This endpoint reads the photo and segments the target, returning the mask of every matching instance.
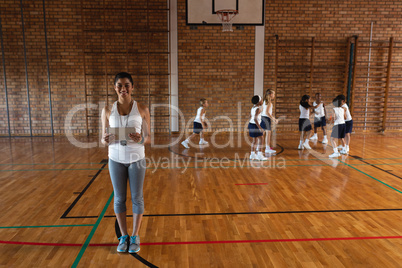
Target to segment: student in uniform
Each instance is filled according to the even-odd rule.
[[[333,154],[329,155],[330,158],[337,157],[339,157],[341,153],[342,154],[346,154],[346,152],[343,148],[339,153],[336,141],[335,140],[340,139],[344,148],[345,144],[344,142],[346,126],[345,123],[346,113],[346,109],[341,107],[342,105],[341,101],[338,97],[333,100],[334,109],[333,107],[333,116],[334,124],[331,135],[331,142],[334,152]]]
[[[317,106],[318,107],[314,109],[314,135],[309,139],[312,140],[316,140],[318,139],[317,132],[318,128],[322,127],[323,135],[324,135],[322,143],[327,145],[328,141],[327,137],[326,118],[326,110],[325,105],[321,100],[321,93],[316,93],[317,94],[315,96],[316,100],[313,104],[313,106]],[[318,106],[317,103],[321,103]]]
[[[209,105],[207,99],[203,98],[201,99],[200,100],[200,106],[197,110],[197,113],[193,123],[193,133],[185,140],[181,143],[185,148],[190,148],[189,143],[191,140],[195,135],[199,135],[200,137],[199,145],[208,145],[208,142],[204,140],[203,136],[203,132],[204,128],[207,128],[207,124],[205,120],[206,109]]]
[[[262,109],[261,118],[261,126],[264,130],[265,138],[265,147],[266,145],[265,153],[270,153],[272,154],[277,152],[274,149],[270,147],[271,133],[272,133],[271,128],[272,123],[277,125],[278,121],[272,114],[273,106],[272,101],[275,97],[275,91],[271,89],[267,89],[264,96]]]
[[[304,148],[307,149],[312,149],[309,145],[309,143],[310,133],[312,129],[311,124],[309,118],[310,114],[310,110],[317,108],[317,106],[313,106],[309,104],[310,99],[310,95],[303,95],[299,105],[300,114],[299,121],[300,140],[298,148],[299,150]],[[319,102],[317,105],[321,104]]]
[[[344,95],[340,95],[337,97],[341,100],[342,106],[340,107],[345,108],[346,115],[345,122],[346,129],[345,127],[345,148],[346,153],[349,153],[349,147],[351,138],[351,134],[353,130],[353,120],[348,106],[346,103],[346,98]]]
[[[260,150],[262,146],[263,138],[263,133],[264,131],[260,124],[261,122],[261,111],[260,107],[262,104],[262,98],[258,95],[252,96],[252,100],[253,107],[251,108],[249,124],[248,125],[249,134],[252,139],[251,149],[250,160],[257,160],[264,161],[268,159],[264,156]]]

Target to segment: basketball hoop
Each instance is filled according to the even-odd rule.
[[[226,32],[228,31],[232,32],[233,31],[232,27],[232,23],[231,20],[238,14],[238,10],[231,10],[227,9],[229,10],[222,10],[216,11],[217,14],[222,23],[222,32]]]

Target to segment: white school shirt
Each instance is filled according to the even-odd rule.
[[[334,107],[333,109],[336,116],[336,118],[334,122],[334,126],[335,125],[345,124],[344,113],[345,112],[343,108],[339,107]]]
[[[201,125],[202,121],[201,123],[201,119],[204,120],[205,118],[205,114],[207,113],[204,113],[201,117],[201,113],[203,109],[202,105],[201,107],[198,108],[196,118],[195,116],[194,122],[200,123]]]
[[[249,122],[249,123],[256,124],[255,120],[254,119],[254,118],[256,114],[256,110],[261,107],[257,106],[255,108],[254,106],[251,110],[250,115],[251,113],[251,118]],[[261,121],[261,113],[259,113],[257,117],[258,122],[260,125]]]
[[[266,110],[269,104],[264,101],[263,104],[262,111],[261,115],[265,117],[269,117],[269,116],[266,112]],[[270,109],[269,107],[268,113],[272,115],[273,106],[271,103]]]
[[[300,116],[299,118],[302,119],[309,119],[309,115],[310,109],[307,109],[300,105],[299,104]]]
[[[119,141],[109,145],[109,150],[108,154],[110,159],[116,162],[125,164],[129,164],[145,158],[145,152],[144,145],[136,143],[131,140],[127,140],[127,146],[122,146]],[[109,126],[113,128],[121,127],[135,127],[137,133],[141,133],[142,125],[142,118],[137,106],[137,102],[134,101],[129,115],[123,116],[118,113],[117,105],[117,101],[113,104],[109,120]]]
[[[315,117],[320,118],[325,116],[325,112],[324,108],[323,103],[320,103],[317,108],[314,109],[315,113],[314,112]],[[316,106],[317,105],[315,101],[313,104],[313,106]]]
[[[347,104],[346,103],[341,106],[346,108],[346,117],[345,121],[350,121],[352,120],[352,116],[351,116],[349,108]]]

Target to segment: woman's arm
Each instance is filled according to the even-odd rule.
[[[103,145],[108,146],[113,140],[114,142],[114,135],[110,134],[106,132],[106,129],[109,125],[110,110],[108,107],[104,107],[102,110],[101,116],[102,128],[102,136],[101,141]]]
[[[267,106],[266,110],[267,109],[266,113],[271,120],[276,124],[278,123],[278,121],[272,114],[267,111],[269,111],[271,106],[272,106],[272,103],[271,103]]]
[[[138,106],[142,119],[142,133],[134,133],[135,138],[133,140],[138,143],[143,144],[147,144],[151,143],[151,116],[149,115],[149,111],[148,107],[142,104],[139,104]]]
[[[130,133],[129,135],[132,140],[137,143],[142,144],[147,144],[151,143],[151,139],[150,134],[151,133],[150,128],[150,115],[148,107],[144,105],[140,104],[138,104],[139,111],[141,115],[142,119],[142,129],[141,133]]]

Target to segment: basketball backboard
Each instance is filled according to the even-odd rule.
[[[231,9],[238,10],[238,14],[232,19],[233,25],[264,25],[265,17],[265,0],[186,0],[186,21],[187,25],[220,25],[222,24],[215,11]]]

